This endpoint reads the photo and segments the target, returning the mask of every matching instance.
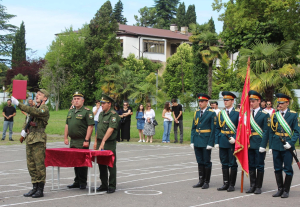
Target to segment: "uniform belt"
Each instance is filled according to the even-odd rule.
[[[276,135],[284,137],[288,137],[289,135],[287,133],[283,133],[275,132],[275,136]]]
[[[250,137],[253,136],[260,135],[256,132],[252,132],[250,135]]]
[[[30,130],[28,131],[33,132],[38,132],[42,133],[45,132],[45,128],[44,128],[30,127]]]
[[[224,134],[236,134],[232,131],[227,131],[221,130],[221,133]]]
[[[211,132],[211,129],[204,130],[200,130],[196,129],[196,132],[200,133],[198,132],[203,133],[207,133]]]

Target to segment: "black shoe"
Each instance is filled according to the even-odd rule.
[[[237,170],[235,170],[231,169],[230,176],[229,189],[228,187],[227,192],[231,192],[236,190],[235,189],[234,187],[236,182],[237,173]]]
[[[38,183],[33,183],[33,189],[28,192],[28,193],[22,195],[25,197],[30,197],[34,194],[36,193],[38,185]]]
[[[254,193],[256,189],[256,185],[255,187],[256,181],[256,171],[249,171],[250,179],[250,187],[248,191],[245,192],[248,193]]]
[[[289,193],[292,180],[292,176],[288,175],[286,175],[284,186],[283,193],[281,196],[281,198],[287,198],[289,197]]]
[[[6,139],[1,139],[1,141],[4,141]]]
[[[178,143],[178,141],[174,141],[173,143]]]
[[[115,189],[111,188],[108,188],[107,193],[110,194],[115,192]]]
[[[222,169],[223,177],[223,186],[219,188],[216,189],[219,191],[224,191],[228,189],[229,185],[229,169]]]
[[[180,144],[184,143],[182,142],[184,141],[180,141]]]
[[[211,170],[213,169],[209,168],[205,168],[205,174],[204,178],[205,176],[204,185],[203,184],[202,189],[208,189],[209,187],[210,180],[211,174]]]
[[[256,191],[255,189],[254,194],[261,194],[262,191],[261,190],[263,181],[264,173],[265,172],[259,172],[258,170],[257,174],[256,187]]]
[[[280,197],[283,193],[283,179],[282,172],[281,172],[276,173],[275,171],[275,176],[278,188],[278,189],[277,193],[276,193],[271,196],[276,197]]]
[[[81,186],[79,187],[81,190],[86,189],[86,184],[81,184],[83,185],[79,185]]]
[[[107,187],[103,187],[101,186],[97,188],[96,191],[98,192],[107,191],[109,189]]]
[[[80,188],[80,185],[77,183],[73,183],[73,184],[66,186],[69,188]]]
[[[15,141],[13,139],[9,139],[9,141]]]
[[[43,192],[44,188],[44,183],[40,182],[39,184],[38,182],[38,187],[36,193],[32,195],[32,198],[36,198],[43,197],[44,196]]]
[[[204,175],[205,171],[204,171],[205,169],[203,165],[198,164],[198,168],[199,182],[195,185],[193,185],[193,188],[198,188],[203,186],[204,182]]]

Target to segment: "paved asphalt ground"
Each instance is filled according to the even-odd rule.
[[[47,181],[43,198],[36,199],[23,197],[22,195],[31,189],[30,177],[27,170],[26,163],[25,145],[0,146],[0,207],[7,206],[123,206],[196,206],[244,206],[300,206],[300,173],[295,164],[294,167],[295,174],[292,185],[289,199],[273,198],[272,195],[276,190],[276,186],[271,155],[267,154],[266,161],[265,177],[263,187],[263,194],[259,195],[240,193],[240,172],[238,175],[235,192],[218,192],[216,188],[222,185],[221,167],[218,156],[218,150],[213,149],[212,156],[213,167],[210,188],[206,190],[192,188],[192,185],[197,183],[197,166],[193,150],[188,145],[172,144],[153,144],[145,143],[141,144],[133,143],[119,143],[117,147],[117,191],[112,194],[107,194],[88,196],[88,190],[70,189],[72,190],[51,191],[51,177],[52,167],[47,167]],[[74,174],[73,168],[61,168],[61,187],[64,188],[73,182]],[[48,148],[66,147],[63,143],[55,142],[46,144]],[[248,178],[245,176],[244,189],[244,193],[249,186]],[[101,183],[98,178],[97,188]]]

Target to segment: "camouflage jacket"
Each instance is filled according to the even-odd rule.
[[[35,122],[37,126],[30,126],[29,129],[29,133],[26,138],[27,142],[27,144],[33,144],[39,142],[46,142],[47,138],[45,131],[46,126],[48,123],[49,118],[50,116],[48,108],[45,104],[42,105],[38,108],[27,106],[21,103],[19,103],[18,107],[23,111],[29,114],[33,118],[32,122]]]

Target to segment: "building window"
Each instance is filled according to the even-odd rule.
[[[154,53],[163,54],[164,54],[164,41],[160,41],[148,40],[143,40],[144,48],[144,52]]]
[[[123,39],[120,39],[121,47],[123,50]]]

